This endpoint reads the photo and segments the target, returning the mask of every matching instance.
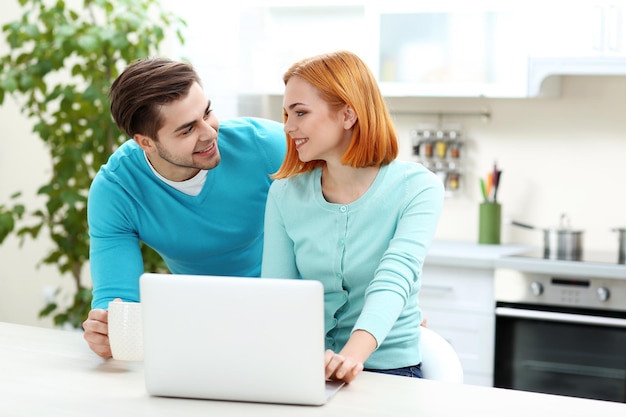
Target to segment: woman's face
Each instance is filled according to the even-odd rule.
[[[294,143],[301,161],[306,162],[315,160],[334,161],[339,161],[350,143],[354,123],[352,110],[346,104],[338,109],[332,109],[320,96],[318,91],[313,85],[299,77],[295,76],[290,78],[286,85],[283,103],[283,109],[285,116],[285,122],[284,129]]]

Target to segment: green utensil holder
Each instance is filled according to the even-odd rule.
[[[480,203],[479,210],[479,229],[478,244],[500,244],[501,218],[501,206],[499,203],[489,202]]]

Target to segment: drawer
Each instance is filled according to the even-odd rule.
[[[423,268],[421,289],[419,294],[420,304],[425,308],[430,307],[455,311],[468,311],[481,312],[493,314],[495,305],[493,276],[494,271],[490,269],[467,269],[426,266]]]
[[[489,376],[493,375],[494,348],[495,338],[495,315],[491,315],[472,313],[457,313],[422,307],[423,313],[427,321],[427,326],[438,333],[450,343],[457,353],[463,366],[464,372],[481,374]]]

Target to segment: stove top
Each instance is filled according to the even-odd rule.
[[[538,259],[545,259],[546,261],[575,262],[594,263],[619,265],[624,264],[623,259],[621,262],[617,253],[600,251],[583,251],[581,255],[578,259],[571,259],[559,258],[555,256],[550,257],[542,249],[529,252],[513,255],[511,257]]]

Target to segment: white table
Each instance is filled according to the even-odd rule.
[[[369,373],[362,374],[351,384],[343,388],[328,404],[319,407],[245,403],[150,397],[145,390],[142,364],[101,359],[90,351],[80,332],[67,331],[0,323],[0,416],[5,417],[26,416],[93,417],[148,416],[152,417],[219,416],[287,416],[291,417],[310,416],[365,417],[369,416],[454,417],[468,416],[499,417],[579,416],[626,417],[626,404],[581,399],[466,385],[455,385],[438,382]]]

